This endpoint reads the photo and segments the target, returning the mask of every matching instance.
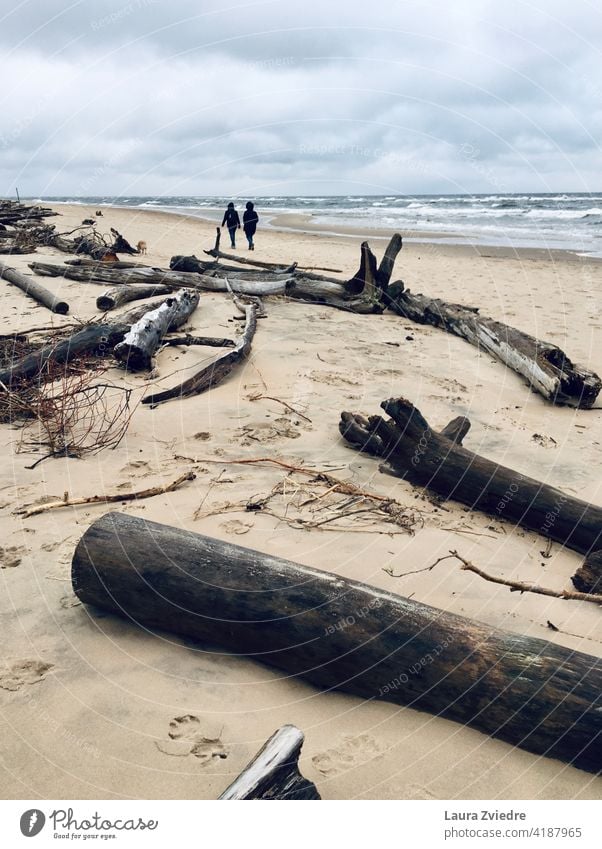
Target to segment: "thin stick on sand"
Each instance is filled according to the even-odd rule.
[[[26,518],[54,509],[87,504],[122,502],[127,501],[143,499],[174,491],[187,481],[194,480],[196,476],[193,471],[188,471],[168,485],[152,487],[143,491],[105,495],[97,495],[72,499],[68,498],[67,492],[63,500],[44,504],[29,508],[23,508],[15,512]]]

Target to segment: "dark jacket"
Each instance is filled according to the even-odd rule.
[[[230,229],[236,228],[240,226],[240,220],[238,212],[232,208],[228,208],[225,212],[221,227],[225,225]]]
[[[255,234],[258,222],[258,216],[256,211],[253,208],[245,210],[243,217],[243,228],[245,233],[249,235],[253,235]]]

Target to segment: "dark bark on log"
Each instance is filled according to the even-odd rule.
[[[509,633],[351,580],[217,540],[123,514],[109,513],[92,525],[79,542],[72,560],[72,580],[75,593],[82,602],[112,611],[146,628],[167,629],[277,667],[329,690],[338,689],[367,699],[382,699],[429,712],[466,725],[537,754],[554,757],[595,773],[602,767],[602,712],[598,706],[602,689],[602,660],[535,638]]]
[[[586,558],[571,580],[576,589],[580,592],[595,594],[602,594],[602,550],[591,551]]]
[[[397,256],[401,250],[403,245],[401,234],[394,234],[389,243],[386,249],[376,274],[377,282],[379,287],[383,293],[387,291]]]
[[[114,317],[113,322],[105,322],[90,325],[59,342],[50,344],[20,359],[9,368],[0,372],[0,382],[8,387],[22,381],[36,379],[49,363],[63,364],[72,361],[82,354],[92,354],[99,357],[106,357],[112,354],[114,346],[121,341],[133,323],[141,318],[149,309],[148,304]]]
[[[400,315],[418,323],[432,325],[464,339],[478,348],[486,351],[525,378],[533,391],[537,392],[552,403],[588,409],[592,407],[602,387],[602,381],[598,375],[582,367],[572,363],[563,351],[555,345],[538,339],[503,323],[479,315],[477,308],[459,305],[413,293],[405,289],[402,281],[396,281],[389,288],[386,296],[390,307]]]
[[[166,333],[170,330],[175,330],[186,322],[199,303],[199,293],[191,290],[182,290],[176,296],[169,298],[157,308],[146,313],[139,321],[132,325],[122,340],[115,347],[113,352],[116,359],[120,362],[130,371],[137,371],[145,369],[150,369],[152,358]]]
[[[172,287],[161,284],[154,284],[152,285],[123,285],[104,291],[96,300],[96,308],[104,312],[110,311],[126,303],[136,300],[157,296],[164,296],[168,295],[173,291]]]
[[[602,547],[602,508],[572,497],[561,491],[467,450],[431,428],[420,412],[407,400],[399,398],[382,402],[381,406],[392,419],[386,421],[379,416],[362,417],[343,411],[339,427],[342,436],[361,450],[383,457],[399,475],[414,484],[425,487],[446,498],[455,500],[500,519],[505,519],[557,541],[574,550],[585,553]]]
[[[246,359],[251,351],[251,344],[257,327],[257,307],[254,303],[245,307],[245,326],[242,334],[233,349],[219,356],[216,360],[182,383],[172,388],[146,397],[142,400],[142,404],[149,404],[153,407],[168,400],[200,394],[223,381],[238,363]]]
[[[69,304],[57,298],[54,294],[43,287],[31,277],[26,276],[17,270],[0,263],[0,278],[3,278],[20,289],[27,295],[50,310],[54,313],[65,315],[69,312]]]
[[[298,769],[298,762],[305,735],[293,725],[285,725],[273,734],[258,753],[231,785],[219,796],[219,800],[304,800],[321,798],[314,783],[304,778]]]

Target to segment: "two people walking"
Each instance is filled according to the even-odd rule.
[[[249,250],[254,250],[254,244],[253,240],[259,219],[253,203],[249,201],[246,204],[246,208],[243,217],[243,227],[248,243]],[[222,223],[222,227],[227,226],[229,232],[232,248],[236,248],[235,239],[236,231],[241,228],[241,224],[239,215],[234,206],[234,203],[230,202],[225,212]]]

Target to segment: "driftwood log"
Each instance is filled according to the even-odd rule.
[[[257,326],[257,315],[258,307],[254,304],[244,306],[245,316],[245,323],[244,330],[232,349],[223,354],[191,377],[174,387],[148,396],[143,399],[141,403],[156,406],[171,399],[200,394],[224,380],[234,367],[249,356],[251,349],[251,345]]]
[[[585,559],[583,563],[572,578],[572,582],[578,591],[590,594],[602,594],[602,550],[597,550],[590,553]]]
[[[397,281],[388,288],[387,300],[391,308],[402,316],[418,323],[432,325],[464,339],[478,348],[486,351],[526,379],[531,389],[553,403],[582,408],[592,408],[602,386],[602,381],[598,375],[581,366],[575,365],[560,348],[548,342],[543,341],[503,323],[481,315],[477,308],[450,303],[420,294],[414,294],[405,288],[402,281]]]
[[[111,289],[107,289],[100,295],[96,299],[96,309],[102,310],[102,312],[109,312],[132,301],[144,300],[146,298],[153,298],[159,295],[170,295],[173,291],[173,286],[166,286],[161,283],[154,283],[149,286],[116,286]]]
[[[0,263],[0,278],[3,278],[20,289],[27,295],[50,310],[55,313],[64,315],[69,312],[69,303],[58,298],[51,292],[46,289],[31,277],[25,275],[13,268]]]
[[[170,294],[174,288],[161,284],[152,284],[150,285],[123,285],[105,290],[96,300],[96,305],[98,309],[104,312],[110,311],[126,303],[136,300],[157,296],[165,296]]]
[[[169,630],[286,670],[330,691],[336,689],[370,699],[381,699],[423,710],[466,725],[537,754],[554,757],[595,773],[602,768],[602,712],[598,704],[602,687],[602,660],[543,640],[507,632],[351,580],[197,534],[118,513],[109,513],[91,525],[77,545],[72,562],[72,584],[80,601],[113,612],[148,629]]]
[[[122,340],[115,347],[113,352],[116,359],[124,365],[130,371],[137,371],[150,368],[152,359],[163,338],[169,330],[175,330],[186,322],[199,303],[199,292],[184,289],[174,296],[169,298],[156,308],[148,312],[138,321],[132,325]]]
[[[149,309],[148,304],[115,316],[112,322],[93,323],[57,342],[50,343],[18,360],[6,369],[0,371],[0,382],[8,387],[22,381],[35,380],[51,363],[62,364],[72,361],[85,353],[100,357],[107,357],[111,355],[115,346],[121,341],[133,323],[139,320]]]
[[[581,553],[586,553],[602,547],[602,508],[572,497],[557,489],[469,451],[440,432],[434,431],[416,407],[402,397],[381,402],[382,409],[390,416],[390,421],[378,416],[367,417],[347,412],[341,414],[339,429],[345,439],[361,450],[384,458],[391,469],[414,484],[427,488],[446,498],[455,500],[493,516],[537,532]]]
[[[298,769],[298,762],[305,735],[293,725],[285,725],[273,734],[254,758],[232,784],[219,796],[219,800],[315,800],[321,798],[314,783],[304,778]]]
[[[167,270],[140,266],[128,268],[114,269],[114,263],[100,263],[93,265],[59,265],[35,262],[30,264],[30,268],[37,274],[44,276],[62,277],[83,282],[100,283],[115,285],[133,284],[168,285],[173,289],[182,288],[194,288],[205,291],[228,292],[225,276],[212,276],[208,274],[201,274]],[[292,277],[275,276],[265,279],[265,275],[253,273],[253,279],[249,279],[250,275],[239,278],[235,275],[229,278],[232,288],[238,293],[260,295],[283,294],[295,283]]]

